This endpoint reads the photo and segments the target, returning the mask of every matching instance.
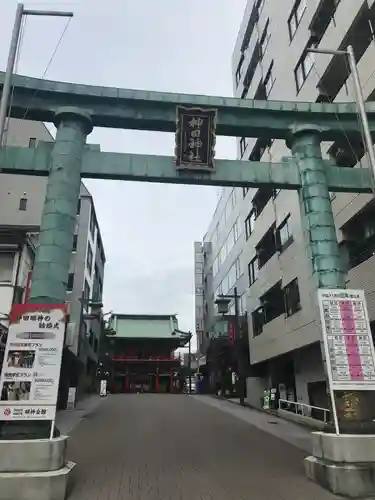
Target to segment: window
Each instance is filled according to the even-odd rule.
[[[85,300],[89,300],[90,298],[90,287],[86,279],[85,278],[84,287],[84,291],[83,289],[84,294],[84,298]]]
[[[13,279],[13,272],[14,260],[15,254],[12,252],[0,252],[0,282],[12,283]]]
[[[333,143],[330,147],[327,152],[330,159],[339,167],[348,167],[353,168],[359,162],[361,166],[361,159],[365,153],[365,147],[362,140],[352,140],[340,139]]]
[[[258,258],[259,257],[255,256],[248,265],[249,282],[249,286],[250,286],[255,282],[259,275],[259,265]]]
[[[263,327],[265,323],[264,310],[262,306],[252,312],[252,316],[253,336],[255,337],[261,334],[263,330]]]
[[[246,137],[242,137],[240,140],[240,150],[241,158],[242,158],[245,152],[247,145],[247,139]]]
[[[300,89],[307,78],[310,72],[314,65],[314,59],[311,53],[305,51],[301,59],[297,65],[294,71],[297,90],[297,93]]]
[[[328,27],[332,20],[335,26],[335,13],[339,4],[341,0],[322,0],[319,4],[316,11],[310,26],[310,30],[314,38],[314,42],[317,46],[323,37]]]
[[[233,248],[235,242],[233,232],[233,228],[232,228],[229,233],[226,241],[227,253],[228,256]]]
[[[241,54],[241,57],[237,68],[235,78],[236,76],[236,85],[238,86],[239,83],[241,79],[242,73],[242,68],[244,60],[245,59],[244,54]]]
[[[30,138],[29,141],[29,146],[27,147],[31,148],[35,148],[37,144],[37,139],[35,138]]]
[[[76,252],[77,248],[77,243],[78,237],[79,236],[75,235],[74,234],[73,239],[72,252]]]
[[[217,275],[219,268],[219,262],[218,258],[216,258],[213,263],[212,272],[213,273],[213,277],[215,277]]]
[[[259,188],[254,197],[253,198],[252,203],[255,215],[257,217],[261,214],[264,209],[273,196],[273,190],[272,188],[268,188],[264,187],[266,188]]]
[[[248,187],[244,187],[242,188],[243,192],[243,196],[244,198],[249,190],[249,189]]]
[[[265,0],[258,0],[256,6],[258,12],[258,16],[260,14],[264,6]]]
[[[90,232],[93,239],[95,238],[95,231],[96,225],[94,211],[92,206],[91,209],[90,226]]]
[[[236,265],[234,264],[230,269],[227,276],[227,290],[223,293],[227,293],[232,289],[236,282]]]
[[[260,138],[259,140],[258,138],[249,157],[249,161],[255,161],[259,162],[267,148],[271,147],[271,140],[269,139]]]
[[[285,310],[287,317],[291,316],[301,309],[300,297],[297,277],[287,285],[286,285],[284,289],[285,303]]]
[[[238,239],[240,234],[239,221],[237,218],[233,227],[233,233],[234,241],[235,243]]]
[[[290,40],[292,40],[297,30],[306,9],[306,0],[296,0],[288,20],[288,25]]]
[[[20,197],[19,206],[19,210],[22,211],[26,211],[27,209],[27,201],[28,201],[26,197],[22,197],[21,199]]]
[[[281,252],[283,251],[290,246],[293,241],[293,238],[290,227],[290,215],[288,215],[288,217],[284,220],[276,231],[276,243],[279,251]]]
[[[239,279],[242,273],[241,272],[241,265],[239,257],[235,262],[235,269],[236,279]]]
[[[220,251],[219,256],[220,262],[222,265],[225,261],[227,257],[227,247],[225,243],[224,243]]]
[[[71,291],[73,290],[74,282],[74,273],[69,273],[68,278],[67,287],[67,291]]]
[[[269,41],[271,37],[271,33],[269,31],[269,25],[270,21],[268,17],[260,40],[260,48],[262,56],[263,57],[266,51]]]
[[[240,314],[244,316],[247,310],[247,300],[246,293],[243,293],[240,298]]]
[[[236,190],[237,189],[233,188],[228,198],[227,204],[226,206],[228,213],[228,218],[229,216],[236,205]]]
[[[264,83],[266,91],[266,94],[267,98],[268,98],[272,90],[273,86],[275,82],[275,77],[274,77],[272,72],[274,64],[274,60],[272,60],[268,71],[265,78]]]
[[[350,269],[359,265],[363,262],[375,256],[375,216],[374,208],[369,204],[362,212],[358,213],[342,227],[342,232],[344,239],[341,246],[345,246],[345,251],[347,255],[347,267]]]
[[[295,279],[282,289],[281,282],[280,281],[267,291],[260,299],[261,306],[252,313],[253,331],[254,337],[262,333],[264,325],[284,314],[289,317],[301,309],[300,299],[298,285],[298,280]]]
[[[86,259],[86,263],[89,274],[91,275],[92,271],[93,255],[93,253],[89,241],[88,244]]]
[[[252,233],[253,232],[256,218],[255,210],[253,209],[245,220],[245,231],[246,239],[248,239]]]
[[[81,214],[80,213],[81,207],[81,199],[78,200],[77,209],[77,215]]]
[[[263,267],[273,256],[277,250],[276,243],[275,230],[274,226],[268,230],[256,246],[257,255],[258,255],[259,268]]]

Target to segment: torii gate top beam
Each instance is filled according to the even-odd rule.
[[[360,129],[355,103],[316,103],[244,100],[236,98],[166,93],[93,86],[43,80],[22,76],[14,76],[13,81],[15,88],[11,112],[13,118],[24,118],[37,121],[53,122],[56,110],[64,106],[72,106],[84,109],[90,113],[94,126],[126,129],[171,132],[176,132],[176,106],[180,105],[192,107],[214,108],[218,110],[217,134],[238,137],[266,137],[278,139],[286,139],[291,129],[302,124],[318,124],[322,133],[322,140],[333,141],[343,137],[343,132],[349,135],[359,135]],[[375,137],[375,102],[366,104],[371,134]],[[0,90],[4,80],[4,73],[0,71]]]

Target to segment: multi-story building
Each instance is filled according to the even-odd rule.
[[[246,275],[246,308],[248,313],[250,357],[253,372],[248,381],[248,397],[253,404],[258,404],[264,387],[278,387],[291,398],[319,406],[327,406],[324,370],[319,342],[321,335],[316,305],[316,294],[312,287],[310,263],[305,252],[298,196],[296,192],[262,188],[244,190],[239,212],[244,236],[240,243],[242,269]],[[373,101],[375,94],[375,0],[254,0],[248,0],[233,54],[232,63],[234,95],[243,99],[308,101],[313,102],[354,101],[350,73],[346,59],[341,55],[312,54],[307,51],[309,47],[333,50],[344,50],[349,44],[353,46],[365,98]],[[371,321],[375,321],[375,288],[374,223],[375,205],[373,196],[333,193],[331,197],[343,262],[348,272],[347,287],[365,289]],[[290,153],[283,142],[266,138],[243,138],[238,138],[238,157],[247,160],[277,161]],[[339,166],[368,166],[363,141],[354,141],[344,135],[337,143],[322,143],[322,151],[325,156],[334,159]],[[212,304],[211,289],[204,297]],[[221,219],[215,214],[215,226]],[[210,231],[207,241],[213,239]]]
[[[197,341],[199,352],[204,355],[219,319],[214,301],[218,295],[225,295],[232,291],[236,285],[240,296],[240,314],[246,310],[245,304],[247,283],[245,270],[242,265],[242,254],[244,243],[243,221],[241,215],[241,209],[243,204],[241,188],[224,188],[208,230],[202,242],[194,242],[195,260],[195,294]],[[230,304],[229,312],[234,315],[234,305],[233,300]]]
[[[103,246],[92,197],[82,182],[77,213],[77,221],[73,244],[67,295],[70,319],[63,359],[61,394],[62,401],[66,400],[68,387],[78,387],[78,392],[87,390],[94,380],[98,360],[101,323],[92,317],[91,303],[95,302],[99,306],[102,298],[105,258]],[[0,195],[0,311],[3,315],[3,325],[6,324],[6,315],[10,310],[12,303],[24,300],[27,286],[30,282],[38,231],[40,226],[47,182],[46,178],[22,175],[1,174]],[[11,119],[9,122],[6,136],[8,145],[35,147],[38,141],[54,141],[48,130],[43,123]]]

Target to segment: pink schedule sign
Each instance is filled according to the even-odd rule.
[[[360,290],[320,289],[318,295],[328,375],[333,390],[370,390],[375,389],[375,355],[364,292]]]

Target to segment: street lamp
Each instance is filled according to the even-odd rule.
[[[11,84],[16,59],[20,36],[22,21],[24,16],[34,16],[73,17],[73,12],[35,10],[24,9],[24,4],[20,3],[17,6],[16,14],[12,34],[7,63],[0,104],[0,147],[2,147],[5,127],[5,123],[7,114],[10,96]]]
[[[239,301],[240,297],[238,293],[237,287],[234,287],[233,294],[220,295],[216,298],[215,303],[218,308],[218,312],[223,315],[229,313],[229,304],[234,298],[235,314],[235,329],[235,342],[237,358],[238,368],[239,393],[240,399],[240,404],[244,406],[245,400],[245,385],[243,361],[242,351],[241,344],[238,339],[242,338],[239,322]]]
[[[353,79],[355,94],[355,98],[364,134],[365,143],[369,158],[370,169],[372,174],[373,185],[373,189],[375,189],[375,156],[371,134],[368,120],[365,106],[365,102],[363,94],[359,75],[353,47],[349,45],[346,50],[333,50],[313,48],[307,49],[307,52],[320,54],[335,55],[340,55],[347,58]]]

